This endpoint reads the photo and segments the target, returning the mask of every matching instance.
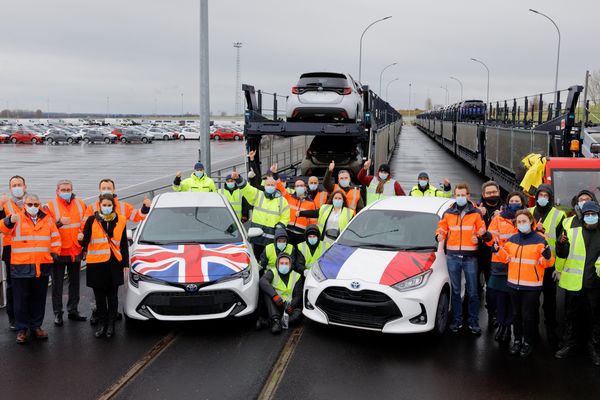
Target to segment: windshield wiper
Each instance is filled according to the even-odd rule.
[[[437,250],[437,247],[432,245],[428,245],[430,246],[415,246],[401,247],[397,247],[402,251],[409,251],[428,250]]]
[[[401,249],[400,248],[400,247],[392,245],[377,243],[368,243],[366,244],[361,244],[357,247],[364,247],[378,249],[397,250]]]
[[[361,235],[359,234],[355,231],[351,229],[345,229],[352,232],[358,237],[361,238],[366,238],[378,235],[397,232],[399,231],[399,228],[395,228],[390,230],[377,232],[366,235]]]

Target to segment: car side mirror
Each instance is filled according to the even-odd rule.
[[[258,237],[263,236],[264,232],[261,228],[253,227],[251,227],[248,231],[247,233],[249,238],[254,238]]]
[[[600,154],[600,143],[592,143],[590,146],[590,152],[593,154]]]
[[[335,239],[334,240],[338,238],[340,234],[340,231],[337,229],[330,229],[325,231],[325,236],[331,239]]]

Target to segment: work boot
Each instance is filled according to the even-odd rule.
[[[107,325],[106,334],[105,334],[108,339],[112,338],[113,335],[114,337],[115,329],[115,320],[113,319],[114,320],[109,320]]]
[[[504,335],[507,327],[504,325],[499,325],[494,337],[495,341],[500,342],[501,342],[501,339]]]
[[[15,323],[16,324],[14,319],[9,319],[9,330],[12,331],[16,331],[16,327]]]
[[[25,330],[20,330],[22,331],[18,331],[16,338],[16,343],[19,344],[24,344],[26,343],[28,338],[27,335],[27,331]]]
[[[87,318],[86,317],[81,315],[78,311],[76,311],[68,314],[68,319],[74,321],[82,322],[87,320]]]
[[[58,327],[62,327],[63,325],[63,318],[62,314],[59,313],[55,315],[54,321],[54,325]]]
[[[45,331],[38,327],[39,328],[34,329],[33,332],[33,336],[35,339],[42,340],[46,340],[48,339],[48,335]]]
[[[526,358],[524,357],[529,357],[532,353],[533,349],[531,345],[526,342],[523,342],[521,349],[519,353],[520,356]]]
[[[94,334],[94,335],[96,338],[100,338],[106,334],[107,328],[107,324],[104,322],[98,322],[97,324],[98,326]]]
[[[555,353],[555,358],[562,359],[570,357],[576,354],[577,346],[577,340],[575,336],[575,331],[573,323],[568,320],[565,325],[565,330],[564,334],[563,343],[560,349]]]
[[[576,353],[576,346],[577,345],[568,343],[562,346],[555,354],[555,358],[562,359],[563,359],[574,356]]]
[[[272,334],[277,335],[281,333],[282,332],[282,328],[281,321],[279,317],[273,317],[271,323],[271,332]]]
[[[520,353],[521,352],[522,344],[521,340],[515,340],[511,348],[510,349],[510,354],[512,355],[516,355]]]
[[[500,340],[501,343],[510,343],[512,336],[512,325],[507,325],[505,330]]]

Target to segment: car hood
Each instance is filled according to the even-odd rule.
[[[249,253],[246,245],[242,243],[232,244],[193,244],[160,246],[156,245],[139,245],[134,249],[131,259],[131,268],[137,273],[155,279],[171,283],[202,283],[213,282],[240,272],[248,268],[250,261]]]
[[[390,251],[358,248],[334,244],[319,260],[321,270],[327,279],[333,279],[348,280],[359,279],[366,282],[391,286],[401,281],[429,270],[436,259],[435,251],[418,252],[410,251]]]

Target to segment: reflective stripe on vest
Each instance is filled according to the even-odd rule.
[[[226,189],[222,188],[218,192],[223,195],[228,201],[232,207],[232,208],[240,220],[242,216],[242,194],[240,189],[237,189],[232,192]]]
[[[552,207],[542,224],[545,231],[546,238],[549,245],[554,254],[555,251],[556,235],[557,224],[559,217],[564,216],[564,212]],[[536,208],[535,206],[529,209],[533,216]]]
[[[327,204],[319,209],[318,226],[322,235],[323,233],[328,219],[330,215],[333,211],[333,205]],[[340,215],[338,229],[341,233],[345,228],[348,224],[352,217],[352,210],[348,208],[344,207],[341,210]]]
[[[348,190],[348,192],[347,192],[341,188],[337,183],[334,187],[334,191],[333,192],[337,191],[341,191],[345,193],[346,199],[348,204],[348,208],[355,210],[356,210],[358,203],[360,199],[360,191],[358,188],[354,187]]]
[[[581,290],[585,265],[586,253],[585,244],[583,238],[581,226],[576,228],[570,228],[565,231],[570,244],[568,257],[564,261],[559,282],[559,286],[566,290],[575,291]]]
[[[385,182],[383,188],[383,192],[379,194],[376,191],[380,181],[378,177],[374,176],[369,185],[367,189],[367,204],[370,204],[381,199],[395,195],[395,186],[396,180],[392,179]]]
[[[98,220],[94,219],[92,226],[92,236],[87,248],[87,262],[92,264],[109,261],[111,253],[113,253],[118,261],[122,261],[122,255],[120,251],[120,242],[125,230],[126,222],[124,218],[119,218],[113,232],[114,237],[109,239],[104,229]]]
[[[274,267],[269,268],[272,272],[274,277],[271,283],[273,287],[277,293],[285,302],[289,302],[292,300],[293,292],[295,285],[299,280],[301,275],[296,272],[292,270],[289,274],[290,274],[287,285],[283,281],[280,277],[278,270]]]
[[[278,255],[276,251],[276,247],[275,244],[271,243],[265,247],[265,250],[267,258],[267,267],[271,267],[275,266],[277,259]],[[291,256],[292,256],[293,251],[293,247],[291,244],[287,244],[285,250],[284,248],[283,253],[287,254]]]
[[[322,255],[325,249],[324,241],[321,241],[315,250],[315,254],[311,254],[309,246],[307,242],[303,242],[298,245],[298,249],[305,259],[305,265],[306,269],[310,270],[312,268],[317,265],[317,261]]]

